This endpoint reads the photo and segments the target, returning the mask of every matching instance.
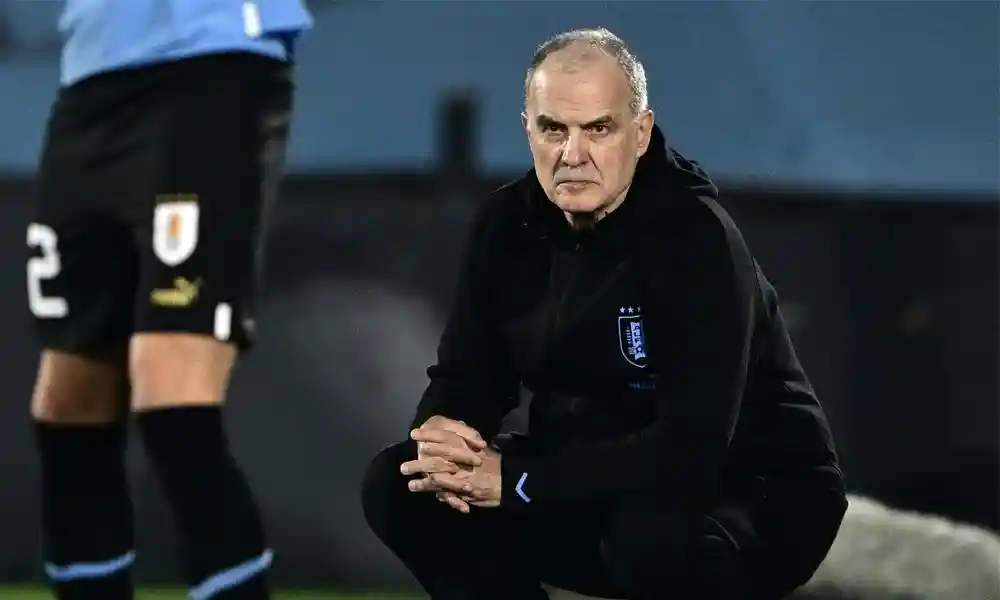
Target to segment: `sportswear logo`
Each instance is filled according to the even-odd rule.
[[[192,282],[182,277],[178,277],[173,280],[174,287],[169,289],[154,289],[151,293],[151,300],[152,304],[163,307],[180,308],[187,307],[191,305],[197,300],[202,283],[201,279]]]
[[[523,490],[524,485],[528,476],[528,472],[524,472],[521,476],[515,487],[515,491],[522,500],[526,503],[530,503],[531,499]]]
[[[200,211],[197,194],[170,194],[156,197],[157,204],[154,210],[153,235],[153,251],[159,260],[169,266],[176,266],[187,260],[194,252],[198,244]]]
[[[618,332],[621,352],[626,361],[638,368],[646,368],[648,364],[643,327],[642,311],[641,306],[637,307],[631,306],[626,307],[622,306],[619,311],[618,320]]]

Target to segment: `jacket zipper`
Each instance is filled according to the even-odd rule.
[[[550,341],[554,336],[555,332],[557,332],[564,316],[566,306],[574,286],[583,270],[583,249],[581,243],[577,243],[574,248],[573,253],[575,260],[575,264],[572,272],[566,283],[563,291],[556,305],[556,312],[550,328]]]

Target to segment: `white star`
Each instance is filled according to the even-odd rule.
[[[631,314],[635,312],[633,308],[631,307],[628,308],[628,313]]]
[[[626,310],[624,307],[621,307],[620,310],[620,314],[624,314]]]

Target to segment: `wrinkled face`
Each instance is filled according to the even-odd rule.
[[[614,59],[605,55],[589,58],[567,69],[556,52],[538,68],[528,90],[524,118],[524,123],[537,176],[549,199],[567,214],[571,221],[575,215],[592,214],[597,220],[617,207],[631,183],[638,159],[647,151],[653,124],[653,114],[648,110],[634,116],[630,108],[631,91],[625,74]]]

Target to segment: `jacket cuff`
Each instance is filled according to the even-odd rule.
[[[500,508],[521,512],[538,509],[539,504],[543,504],[545,495],[544,484],[545,478],[540,468],[541,459],[535,457],[521,456],[501,456],[501,493]]]

